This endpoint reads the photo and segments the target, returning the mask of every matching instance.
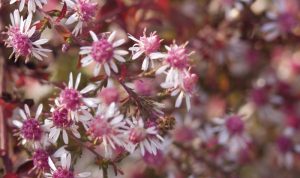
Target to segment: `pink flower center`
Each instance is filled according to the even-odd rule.
[[[27,35],[22,34],[19,32],[17,32],[13,33],[14,30],[12,28],[12,36],[11,44],[14,49],[15,52],[20,55],[24,56],[28,56],[31,52],[32,45],[31,41]]]
[[[74,178],[74,176],[73,172],[70,171],[62,168],[60,166],[53,174],[53,178]]]
[[[140,37],[140,41],[141,41],[140,45],[143,49],[144,51],[145,49],[145,54],[148,55],[152,53],[157,51],[159,49],[160,45],[160,40],[158,36],[156,35],[150,35],[150,37],[148,37],[144,36]]]
[[[68,109],[75,110],[79,108],[80,107],[80,103],[81,95],[77,90],[73,89],[65,88],[67,89],[65,89],[61,92],[60,97],[62,102],[65,106]]]
[[[107,120],[102,117],[104,116],[96,116],[95,118],[90,121],[89,126],[90,126],[88,131],[92,136],[92,137],[101,139],[103,136],[108,135],[114,132],[111,126],[107,121]]]
[[[46,170],[49,169],[48,159],[49,155],[48,152],[42,149],[39,149],[35,150],[35,151],[33,155],[33,163],[35,167],[42,170]]]
[[[102,90],[99,94],[99,95],[105,104],[108,105],[114,102],[118,102],[119,98],[119,94],[116,88],[110,87],[108,88],[106,88],[102,89]]]
[[[56,109],[52,114],[52,118],[53,122],[56,127],[64,128],[68,128],[73,122],[72,120],[68,118],[68,110],[64,108],[60,109]]]
[[[96,11],[96,7],[97,5],[83,0],[79,0],[77,6],[78,12],[82,21],[90,21],[94,16]]]
[[[25,120],[22,127],[20,131],[22,136],[26,139],[31,140],[36,140],[34,141],[40,140],[42,135],[42,131],[40,125],[40,124],[37,120],[33,118],[28,118],[30,119]]]
[[[108,40],[103,38],[98,41],[93,42],[92,46],[92,50],[91,54],[93,58],[96,62],[103,63],[105,63],[111,60],[113,56],[113,48],[112,44],[107,41]]]
[[[171,48],[168,52],[168,56],[166,60],[171,66],[176,68],[180,70],[182,70],[188,66],[188,56],[187,52],[185,48],[181,46],[177,47],[178,46],[171,46]]]
[[[233,116],[229,118],[226,121],[226,126],[228,130],[231,134],[239,134],[243,132],[244,128],[244,123],[239,116]]]
[[[196,74],[189,74],[185,76],[183,82],[183,86],[185,91],[191,93],[194,89],[197,84],[198,78]]]
[[[147,134],[145,129],[140,127],[138,127],[131,129],[131,130],[129,134],[129,140],[133,143],[135,144],[140,142],[144,140],[146,138]]]

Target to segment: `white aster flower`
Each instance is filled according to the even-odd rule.
[[[41,103],[38,107],[38,108],[34,117],[32,116],[31,115],[29,108],[26,104],[25,107],[24,105],[25,111],[21,109],[20,108],[19,113],[22,119],[22,121],[20,121],[16,119],[12,121],[15,126],[19,128],[19,130],[17,134],[22,141],[21,142],[23,145],[27,143],[31,144],[34,148],[42,147],[46,142],[47,140],[44,133],[44,129],[43,129],[41,124],[38,120],[42,112],[43,105]]]
[[[36,26],[29,27],[31,26],[32,18],[32,13],[29,13],[29,14],[26,19],[23,19],[23,16],[20,16],[20,12],[16,9],[15,12],[10,14],[11,25],[8,27],[8,31],[5,33],[9,36],[8,37],[5,41],[5,45],[8,47],[12,47],[13,51],[9,58],[12,58],[13,54],[15,54],[15,62],[20,56],[25,57],[25,62],[28,62],[31,56],[33,56],[39,60],[43,60],[42,56],[43,57],[47,57],[46,52],[51,52],[51,50],[42,48],[41,44],[42,45],[48,42],[48,39],[43,39],[33,40],[32,37],[36,30]]]
[[[87,108],[87,106],[92,107],[96,107],[99,102],[99,99],[95,98],[87,98],[83,96],[85,94],[95,89],[96,87],[95,85],[91,84],[87,85],[86,87],[81,90],[77,90],[80,82],[81,77],[81,73],[78,74],[74,85],[73,82],[73,75],[71,72],[69,75],[69,82],[67,87],[63,90],[61,92],[59,97],[55,99],[55,103],[57,107],[61,107],[65,108],[69,111],[70,115],[70,118],[75,121],[79,121],[78,112],[82,110]]]
[[[93,40],[92,46],[84,46],[80,48],[80,54],[86,56],[81,59],[82,66],[84,67],[90,64],[94,61],[96,64],[94,70],[94,74],[95,76],[99,74],[102,67],[103,66],[106,74],[109,76],[111,75],[111,68],[114,72],[118,73],[118,68],[114,60],[115,59],[119,61],[120,62],[125,62],[125,60],[123,56],[128,54],[129,53],[125,50],[115,49],[125,43],[125,39],[120,39],[114,42],[113,43],[116,33],[116,31],[112,32],[108,38],[106,38],[102,37],[100,40],[94,32],[90,31],[90,34]]]
[[[143,54],[145,55],[142,65],[142,70],[145,71],[150,67],[154,68],[154,64],[153,60],[165,57],[166,56],[162,53],[156,51],[160,48],[160,44],[162,40],[161,41],[157,34],[156,36],[156,31],[151,33],[149,37],[146,36],[146,27],[144,30],[143,36],[142,36],[138,39],[129,34],[129,38],[136,42],[133,46],[129,48],[130,52],[131,50],[133,55],[132,58],[132,60],[136,60],[138,58]]]
[[[65,0],[66,3],[69,8],[73,10],[74,13],[70,16],[68,18],[65,23],[68,25],[77,22],[77,23],[72,33],[76,36],[81,33],[82,33],[82,28],[84,23],[86,23],[90,21],[94,18],[96,10],[97,4],[98,3],[93,3],[89,1],[91,0]]]
[[[128,137],[129,141],[133,144],[130,151],[132,152],[137,148],[135,147],[139,147],[140,149],[141,154],[144,156],[146,152],[156,155],[158,150],[162,149],[162,143],[164,140],[158,133],[158,132],[155,126],[148,126],[150,127],[145,126],[144,122],[142,118],[137,119],[133,117],[132,121],[128,120],[126,121],[129,125],[129,129],[125,132]]]
[[[124,120],[124,116],[120,113],[114,102],[107,107],[103,107],[102,105],[99,105],[97,110],[94,116],[87,112],[82,113],[86,116],[90,118],[90,121],[88,125],[88,131],[87,131],[94,143],[100,142],[104,147],[106,156],[111,156],[112,154],[112,149],[115,150],[118,146],[121,147],[125,147],[126,145],[124,131],[126,128]]]

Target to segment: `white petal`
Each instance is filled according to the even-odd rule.
[[[52,170],[54,171],[58,170],[57,169],[55,165],[50,157],[48,157],[48,163]]]
[[[177,107],[177,108],[181,106],[179,105],[181,105],[184,94],[182,91],[177,98],[175,103],[175,107]]]
[[[77,89],[79,85],[81,78],[81,74],[80,72],[77,76],[77,78],[75,84],[74,89]]]
[[[113,48],[118,47],[125,43],[125,39],[119,39],[121,40],[117,40],[117,41],[113,43]]]
[[[82,94],[84,94],[96,89],[97,87],[97,86],[93,84],[90,84],[88,85],[83,89],[79,92]]]
[[[118,69],[114,61],[110,61],[110,65],[113,70],[113,71],[117,73],[118,71]]]
[[[110,76],[111,75],[111,71],[109,66],[106,62],[104,65],[104,69],[107,75]]]
[[[114,50],[114,54],[117,54],[123,56],[123,55],[127,55],[128,53],[128,51],[124,50]]]
[[[23,123],[17,120],[13,120],[13,122],[12,120],[13,124],[19,128],[21,128],[23,125]]]
[[[63,135],[63,139],[65,144],[68,144],[68,140],[69,142],[68,137],[66,130],[64,130],[62,131]]]
[[[41,103],[38,107],[37,111],[36,112],[35,118],[37,119],[40,115],[42,112],[43,106]]]
[[[68,88],[73,88],[73,76],[72,71],[69,75],[69,79]]]
[[[142,50],[137,52],[133,55],[132,59],[134,60],[141,56],[142,55],[144,51]]]
[[[142,70],[145,71],[148,69],[149,65],[149,58],[147,57],[146,56],[142,64]]]
[[[164,65],[160,67],[155,73],[157,75],[162,73],[166,71],[165,70],[170,66],[168,65]]]
[[[32,43],[35,45],[40,45],[44,44],[48,42],[48,39],[40,39]]]
[[[108,39],[108,42],[112,43],[113,39],[114,40],[116,33],[116,31],[113,31],[110,35]]]
[[[112,56],[120,62],[126,62],[125,58],[124,58],[121,56],[116,54]]]
[[[98,64],[97,63],[94,69],[93,74],[95,76],[97,76],[99,74],[102,67],[102,65]]]
[[[93,40],[94,41],[98,41],[98,37],[97,36],[93,31],[89,31],[91,36]]]
[[[76,13],[75,13],[69,17],[65,23],[67,25],[72,24],[77,21],[78,21],[78,17]]]
[[[26,120],[27,118],[27,117],[23,110],[21,109],[20,108],[19,113],[22,118],[22,119]]]

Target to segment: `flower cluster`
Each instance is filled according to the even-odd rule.
[[[210,0],[162,1],[129,0],[105,1],[82,0],[10,0],[9,3],[0,3],[0,28],[6,26],[0,36],[2,46],[0,53],[0,140],[1,167],[0,177],[95,178],[123,177],[127,178],[154,177],[182,178],[211,177],[225,178],[248,177],[297,177],[299,172],[300,136],[300,47],[298,43],[300,34],[299,17],[300,2],[296,0]]]

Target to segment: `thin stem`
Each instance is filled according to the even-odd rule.
[[[106,166],[104,166],[102,167],[103,171],[103,178],[108,178],[108,167]]]

